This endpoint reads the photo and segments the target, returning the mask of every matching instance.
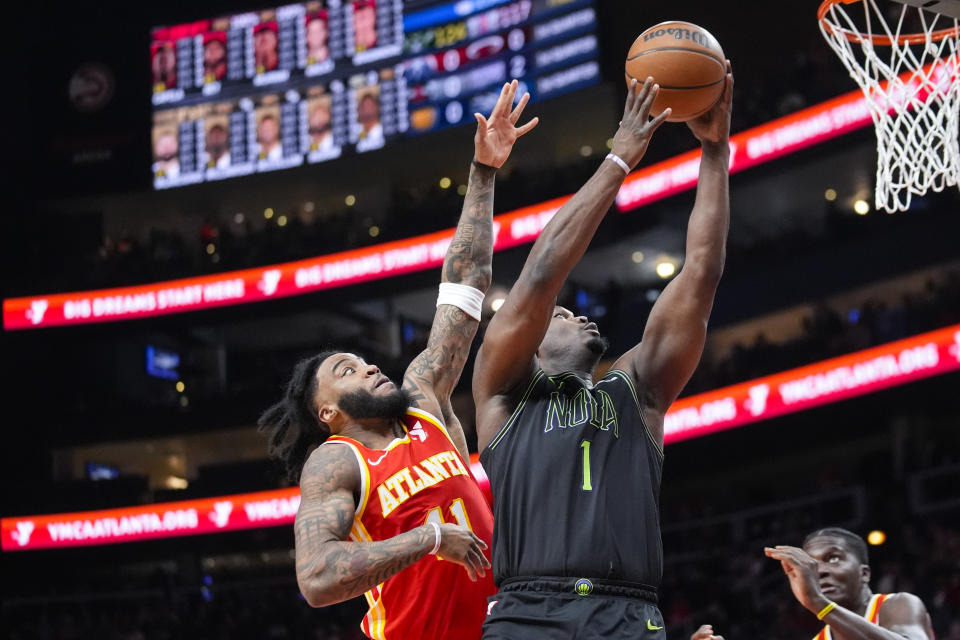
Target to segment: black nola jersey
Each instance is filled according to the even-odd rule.
[[[662,549],[659,518],[659,497],[663,454],[644,424],[632,379],[625,372],[614,370],[592,385],[571,372],[548,376],[541,370],[534,376],[510,418],[479,457],[491,482],[494,503],[493,566],[495,583],[519,576],[579,577],[634,582],[657,588],[662,575]]]

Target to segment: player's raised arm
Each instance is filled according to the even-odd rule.
[[[535,367],[534,356],[546,331],[558,292],[573,267],[583,255],[601,220],[611,206],[627,172],[638,164],[645,152],[652,134],[670,114],[669,108],[652,120],[648,115],[659,88],[649,78],[640,86],[633,80],[628,91],[623,118],[614,139],[611,157],[607,158],[593,176],[557,213],[547,225],[533,246],[520,275],[505,302],[490,322],[475,365],[473,385],[479,415],[485,415],[482,405],[495,396],[508,393],[530,377]],[[482,449],[498,427],[478,424],[478,435]]]
[[[356,508],[356,496],[361,484],[359,466],[354,453],[349,446],[331,444],[319,447],[306,462],[301,479],[301,504],[294,524],[297,580],[302,594],[311,606],[322,607],[355,597],[378,585],[429,554],[435,553],[464,567],[472,580],[484,575],[489,564],[481,552],[488,546],[468,529],[452,524],[424,525],[383,541],[371,542],[356,542],[348,540]]]
[[[449,398],[461,374],[479,323],[482,299],[491,282],[493,242],[493,206],[495,174],[508,158],[517,139],[534,128],[539,120],[535,118],[520,127],[515,126],[531,96],[524,94],[515,108],[511,111],[518,84],[515,80],[504,86],[489,118],[476,114],[478,126],[475,138],[475,150],[462,212],[455,233],[444,260],[437,308],[426,349],[412,361],[405,374],[403,387],[411,396],[411,404],[443,416],[449,433],[464,460],[468,460],[468,450],[459,420],[449,418]]]
[[[687,123],[702,145],[702,156],[696,198],[687,229],[685,262],[680,274],[666,287],[651,311],[640,343],[621,357],[613,366],[634,376],[645,412],[645,420],[658,442],[663,440],[663,416],[684,387],[700,361],[705,341],[707,325],[719,281],[723,271],[729,222],[729,134],[733,84],[729,60],[724,93],[718,103],[709,113]]]

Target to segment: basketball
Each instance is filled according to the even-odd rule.
[[[666,21],[649,28],[636,39],[630,48],[626,59],[625,70],[627,85],[634,78],[641,84],[650,75],[660,87],[659,93],[652,107],[650,115],[654,117],[668,107],[673,109],[668,121],[683,122],[698,117],[713,107],[722,95],[726,70],[726,59],[719,43],[708,31],[692,23],[681,21]]]

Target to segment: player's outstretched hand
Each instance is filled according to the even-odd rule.
[[[764,551],[766,556],[779,561],[789,581],[792,590],[799,603],[815,614],[830,602],[822,593],[819,584],[819,570],[817,561],[802,549],[793,546],[779,545],[773,548],[765,547]]]
[[[530,97],[529,93],[524,93],[516,107],[511,112],[519,81],[514,80],[504,85],[497,102],[488,118],[479,113],[474,114],[479,124],[475,137],[475,160],[480,163],[498,168],[506,162],[517,139],[537,126],[539,118],[535,117],[519,128],[516,125]]]
[[[482,577],[486,575],[486,570],[491,566],[482,551],[487,549],[487,545],[470,530],[458,525],[445,523],[441,526],[441,543],[437,555],[445,560],[454,562],[464,567],[472,581],[476,581],[478,576]]]
[[[723,94],[717,104],[709,111],[703,115],[687,122],[688,126],[701,143],[725,143],[729,141],[733,88],[734,83],[731,62],[727,59],[726,64],[727,70]]]
[[[722,636],[713,634],[713,630],[711,625],[703,625],[691,636],[691,640],[724,640]]]
[[[614,137],[611,151],[625,161],[633,169],[640,161],[645,153],[653,133],[670,115],[671,110],[668,108],[655,118],[650,119],[650,110],[659,91],[659,86],[653,83],[653,77],[648,77],[641,86],[635,79],[631,80],[628,90],[623,117],[619,128]]]

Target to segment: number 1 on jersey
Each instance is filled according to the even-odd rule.
[[[590,452],[590,441],[585,440],[580,445],[583,450],[583,477],[582,490],[587,491],[591,491],[592,489],[589,450]]]

